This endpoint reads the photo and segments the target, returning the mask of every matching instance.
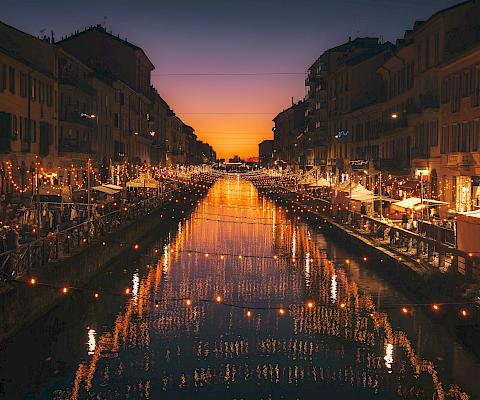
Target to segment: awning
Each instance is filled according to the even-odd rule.
[[[330,185],[330,183],[324,178],[322,177],[319,179],[314,183],[310,184],[311,187],[329,187]]]
[[[378,199],[379,197],[373,194],[358,194],[357,195],[353,195],[349,198],[352,200],[357,201],[372,201]]]
[[[118,191],[104,186],[102,185],[98,186],[92,187],[92,190],[95,190],[109,195],[113,195],[117,193],[118,193]]]
[[[408,209],[412,209],[421,204],[422,203],[422,199],[415,197],[411,197],[392,204],[392,206],[399,208]],[[450,203],[431,199],[423,199],[423,205],[428,207],[429,206],[433,206],[443,204],[448,204]]]
[[[459,212],[457,213],[463,216],[475,218],[479,218],[480,220],[480,210],[475,210],[473,211],[463,212]]]
[[[118,191],[125,189],[124,187],[118,185],[112,184],[106,184],[102,185],[102,186]]]

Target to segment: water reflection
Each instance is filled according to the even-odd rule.
[[[362,286],[359,267],[355,262],[343,263],[330,261],[342,258],[326,239],[297,221],[290,221],[285,211],[258,195],[251,184],[235,178],[217,182],[192,216],[178,227],[177,235],[163,247],[163,252],[151,251],[151,266],[144,275],[136,273],[133,277],[133,295],[115,321],[113,329],[99,333],[92,329],[88,331],[88,359],[80,363],[71,386],[56,392],[57,398],[201,398],[275,398],[281,397],[317,398],[318,391],[344,399],[370,398],[374,393],[378,398],[459,399],[470,398],[451,380],[449,371],[438,371],[434,363],[420,356],[405,331],[398,329],[398,317],[376,309],[370,289]],[[248,306],[251,314],[247,316],[246,308],[227,307],[214,301],[218,295],[224,302]],[[263,307],[282,307],[284,314]]]

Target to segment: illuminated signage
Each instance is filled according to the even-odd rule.
[[[369,161],[367,160],[351,160],[350,163],[351,168],[355,170],[358,169],[364,169],[368,168]]]
[[[337,139],[340,139],[348,136],[349,135],[349,131],[347,130],[342,130],[338,132],[335,136]]]

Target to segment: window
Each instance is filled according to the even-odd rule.
[[[40,104],[45,102],[45,86],[44,82],[39,81],[38,84],[38,96]]]
[[[434,38],[434,61],[435,65],[439,64],[440,62],[440,36],[438,32],[436,32]]]
[[[447,126],[443,126],[442,128],[441,141],[441,153],[443,154],[447,153],[447,146],[448,134],[448,130]]]
[[[473,146],[472,151],[478,151],[480,147],[480,120],[478,119],[474,121],[474,126],[473,131],[474,129],[473,138]]]
[[[470,70],[465,70],[463,73],[463,78],[462,93],[462,97],[466,97],[470,95]]]
[[[430,66],[430,39],[428,36],[425,41],[425,69],[428,69]]]
[[[25,73],[21,72],[20,73],[20,96],[25,97],[27,97],[27,76]]]
[[[480,67],[478,66],[477,66],[473,69],[472,74],[472,93],[471,104],[474,108],[480,105]]]
[[[32,79],[31,82],[31,97],[32,101],[34,101],[36,100],[37,90],[36,79]]]
[[[36,122],[34,119],[33,121],[32,138],[32,143],[36,143]]]
[[[14,67],[9,66],[9,89],[12,94],[15,94],[15,71]]]
[[[0,87],[2,91],[5,91],[7,86],[7,66],[4,64],[2,64],[1,73],[1,78]]]
[[[46,84],[46,102],[48,107],[51,107],[52,103],[52,86],[50,84]]]

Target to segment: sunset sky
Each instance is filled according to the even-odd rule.
[[[383,36],[384,40],[394,41],[417,20],[426,19],[433,13],[458,2],[449,0],[402,0],[292,1],[269,0],[217,1],[126,1],[122,0],[94,1],[19,1],[2,0],[1,20],[34,35],[53,30],[56,38],[93,24],[103,24],[105,15],[107,29],[144,49],[156,67],[151,79],[159,92],[185,123],[193,126],[200,139],[208,142],[215,148],[218,157],[230,157],[237,154],[243,157],[257,156],[259,141],[272,138],[272,118],[278,113],[305,95],[304,72],[324,50],[356,36]]]

